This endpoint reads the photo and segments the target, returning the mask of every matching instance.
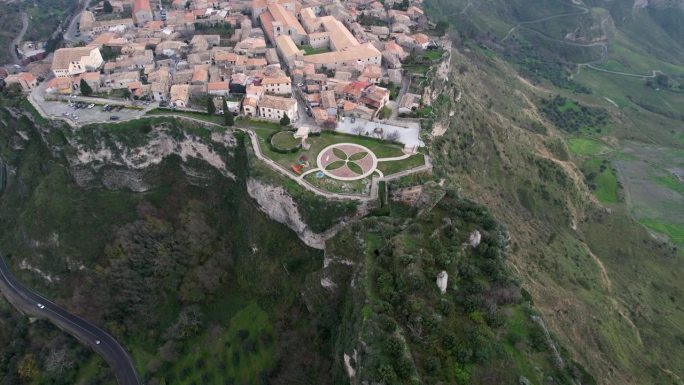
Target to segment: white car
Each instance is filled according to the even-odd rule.
[[[37,305],[38,308],[42,309],[46,308],[45,307],[43,304],[39,303]]]
[[[100,340],[96,340],[95,342],[98,346],[101,342]]]
[[[93,109],[91,108],[95,107],[95,104],[90,104],[86,107],[89,109]]]

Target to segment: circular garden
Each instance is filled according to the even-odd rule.
[[[329,177],[340,180],[356,180],[365,178],[374,172],[377,166],[377,159],[374,153],[364,146],[350,143],[341,143],[329,146],[322,150],[317,157],[317,163],[320,170]]]
[[[293,152],[297,150],[301,145],[301,141],[294,137],[294,131],[279,131],[272,135],[270,141],[271,149],[277,152]]]

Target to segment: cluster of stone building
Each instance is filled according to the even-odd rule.
[[[134,98],[154,100],[179,108],[189,107],[194,96],[213,95],[219,104],[223,97],[241,101],[231,103],[231,109],[252,117],[278,121],[286,114],[293,120],[300,116],[299,105],[321,125],[334,125],[341,115],[373,119],[389,100],[388,83],[402,84],[402,61],[415,50],[426,49],[431,42],[425,34],[417,32],[427,27],[427,20],[419,7],[421,0],[411,0],[408,8],[397,9],[391,0],[382,3],[373,0],[236,0],[213,2],[202,0],[174,0],[168,10],[147,0],[110,0],[114,13],[131,14],[130,18],[108,17],[98,21],[101,3],[82,13],[79,22],[80,32],[90,40],[86,46],[58,49],[52,58],[51,71],[54,76],[46,86],[47,93],[66,94],[77,93],[83,80],[99,95],[121,89]],[[5,79],[6,83],[19,82],[28,91],[38,84],[24,73]],[[359,20],[374,20],[363,26]]]

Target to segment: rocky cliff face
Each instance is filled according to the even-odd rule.
[[[304,243],[311,247],[319,249],[323,249],[325,246],[326,235],[315,233],[308,228],[300,213],[296,203],[291,195],[287,193],[284,188],[267,184],[255,179],[251,179],[247,181],[247,190],[249,194],[258,204],[261,210],[267,214],[272,219],[287,226],[295,232]]]
[[[174,155],[179,156],[185,164],[192,159],[202,160],[225,176],[234,179],[234,174],[229,168],[223,155],[231,153],[236,144],[235,139],[231,133],[212,133],[209,140],[185,133],[179,134],[164,123],[152,127],[150,132],[145,135],[145,140],[138,144],[128,143],[126,137],[119,137],[103,130],[94,131],[86,141],[77,131],[65,137],[71,149],[65,153],[76,182],[82,187],[92,187],[101,186],[111,189],[119,189],[124,188],[139,192],[147,191],[152,187],[146,177],[148,169],[159,164],[166,158]],[[196,173],[191,172],[189,177],[197,177]]]

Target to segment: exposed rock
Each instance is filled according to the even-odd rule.
[[[470,234],[469,239],[469,244],[474,248],[478,247],[481,241],[481,235],[479,231],[475,230]]]
[[[212,149],[212,144],[230,148],[235,147],[235,140],[232,135],[225,133],[212,133],[212,143],[206,143],[200,138],[192,136],[186,136],[182,139],[178,139],[169,134],[164,126],[160,126],[153,129],[145,145],[131,148],[115,140],[113,144],[108,141],[103,140],[94,146],[88,147],[73,140],[69,143],[77,149],[76,156],[69,157],[69,161],[72,167],[87,165],[96,169],[107,164],[111,165],[124,166],[132,170],[141,170],[161,163],[166,157],[176,154],[185,162],[191,157],[203,160],[215,168],[225,176],[234,179],[234,174],[228,170],[226,164],[221,155]]]
[[[445,271],[441,271],[437,276],[436,282],[442,294],[445,294],[447,289],[448,281],[448,273]]]
[[[322,287],[326,288],[327,289],[335,289],[337,285],[329,278],[327,277],[323,277],[320,281]]]
[[[25,260],[22,260],[19,266],[20,269],[32,271],[48,282],[51,283],[56,280],[60,280],[57,278],[53,277],[49,274],[45,272],[44,272],[40,269],[29,264],[27,260],[23,259]]]
[[[343,356],[344,360],[345,368],[349,378],[352,379],[355,375],[356,371],[355,370],[352,366],[351,362],[352,357],[356,361],[357,352],[354,349],[353,357],[348,356],[345,352]]]
[[[311,247],[319,249],[323,249],[325,245],[325,238],[322,234],[318,234],[311,231],[303,220],[294,199],[287,193],[283,187],[269,185],[254,179],[247,180],[247,190],[249,195],[256,200],[261,210],[267,214],[272,219],[287,226],[295,232],[304,243]]]
[[[144,175],[141,171],[122,169],[105,169],[103,174],[102,183],[107,189],[129,189],[135,192],[143,192],[149,190],[150,186],[144,181]]]
[[[71,168],[71,174],[74,180],[78,186],[82,188],[95,187],[96,176],[92,168],[83,166],[76,166]]]

